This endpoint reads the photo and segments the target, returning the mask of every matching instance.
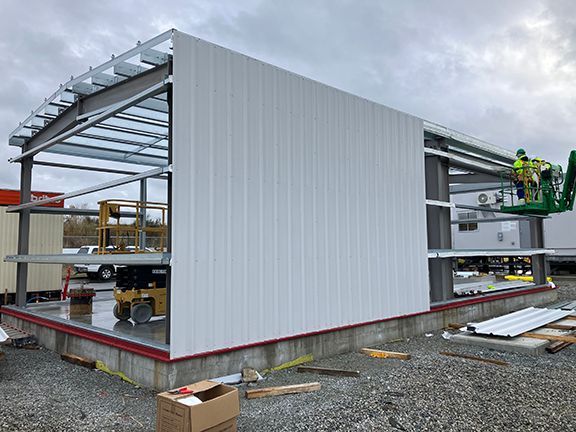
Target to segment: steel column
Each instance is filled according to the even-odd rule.
[[[18,239],[18,255],[27,255],[29,251],[30,225],[31,212],[30,209],[25,209],[19,212]],[[31,202],[31,190],[32,176],[33,158],[26,158],[21,163],[20,192],[20,203]],[[16,306],[25,307],[27,302],[28,263],[17,263],[16,286]],[[27,148],[26,146],[23,151]]]
[[[142,231],[140,232],[139,239],[139,246],[141,250],[145,250],[146,246],[146,233],[144,230],[146,226],[146,207],[141,207],[139,217],[140,219],[139,224]],[[143,178],[140,182],[140,197],[139,199],[141,203],[145,203],[147,200],[147,180]]]
[[[172,254],[172,231],[173,227],[172,220],[172,183],[173,176],[171,171],[168,172],[167,191],[167,198],[168,210],[167,223],[168,227],[167,231],[166,248],[168,254]],[[165,331],[165,342],[170,345],[171,333],[171,285],[172,281],[171,276],[171,262],[167,269],[166,276],[166,286],[167,291],[166,300]],[[168,135],[168,164],[172,164],[173,156],[173,86],[169,86],[167,93],[168,113],[169,124]],[[172,68],[173,64],[171,60],[168,65],[169,67],[169,73],[171,76],[173,72]]]
[[[532,264],[532,272],[535,284],[540,285],[545,284],[547,275],[546,268],[546,258],[544,254],[532,256],[531,260]],[[530,228],[531,246],[534,248],[544,248],[544,238],[543,219],[539,218],[535,218],[530,220]]]
[[[438,155],[428,155],[425,159],[426,183],[426,199],[450,202],[449,175],[449,163],[447,159]],[[452,249],[451,228],[451,213],[450,208],[437,206],[426,206],[428,249]],[[448,300],[453,298],[453,271],[451,258],[435,258],[429,260],[429,276],[431,301],[435,302]],[[439,140],[434,143],[437,150],[444,150],[443,140]]]

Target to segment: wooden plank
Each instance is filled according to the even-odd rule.
[[[568,317],[567,315],[564,319],[576,320],[576,316],[570,315]]]
[[[548,324],[544,326],[546,328],[562,330],[570,330],[568,331],[576,330],[576,325],[571,325],[555,324],[551,323],[553,324]]]
[[[65,353],[61,355],[61,359],[70,363],[82,366],[91,369],[95,369],[96,367],[96,362],[73,354],[67,353]]]
[[[547,347],[546,346],[546,351],[550,353],[555,353],[567,347],[572,345],[572,343],[566,342],[557,341],[552,343]]]
[[[412,357],[410,354],[395,352],[378,350],[374,349],[366,348],[361,348],[361,352],[375,358],[391,358],[403,360],[408,360]]]
[[[527,332],[529,333],[524,333],[520,336],[527,337],[537,339],[555,341],[567,342],[572,343],[576,343],[576,336],[562,335],[540,334]]]
[[[326,375],[337,376],[357,377],[361,374],[359,371],[347,370],[331,368],[320,367],[304,366],[300,366],[297,368],[297,372],[302,373],[314,373]]]
[[[484,358],[470,355],[456,353],[450,352],[440,352],[439,354],[447,356],[454,357],[471,360],[487,363],[493,364],[501,366],[508,366],[508,362],[500,360]]]
[[[250,399],[281,395],[301,393],[318,391],[321,387],[320,383],[316,382],[309,383],[292,385],[272,387],[257,389],[246,390],[245,394],[246,398]]]
[[[447,328],[454,329],[458,330],[463,327],[466,327],[466,324],[456,323],[449,323],[447,326]]]

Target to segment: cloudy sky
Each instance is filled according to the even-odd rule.
[[[0,0],[0,188],[17,188],[20,166],[6,162],[19,151],[7,144],[8,134],[61,83],[109,59],[112,53],[120,53],[170,28],[175,28],[320,81],[510,149],[523,146],[531,153],[565,164],[570,148],[576,147],[576,2],[568,0],[484,0],[480,1],[432,0],[327,0],[161,1],[153,0],[131,1],[34,1]],[[34,171],[33,189],[67,191],[105,180],[100,175],[38,167]],[[88,196],[74,202],[94,201],[99,197]]]

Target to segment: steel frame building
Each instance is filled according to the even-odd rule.
[[[61,263],[170,264],[168,274],[167,353],[154,353],[152,359],[171,362],[245,350],[263,345],[291,343],[290,347],[265,359],[253,357],[253,366],[301,352],[294,340],[372,328],[394,319],[465,306],[453,300],[452,261],[456,256],[502,254],[532,256],[536,290],[506,294],[511,297],[544,292],[545,277],[542,218],[531,218],[532,247],[513,251],[453,250],[451,238],[451,194],[483,188],[476,184],[495,181],[514,161],[513,153],[457,132],[349,94],[171,29],[64,84],[10,134],[10,144],[21,148],[21,153],[10,161],[21,163],[21,204],[8,209],[20,214],[18,254],[5,259],[17,263],[17,306],[2,311],[24,320],[28,263]],[[141,182],[141,199],[146,200],[146,180],[152,177],[166,180],[170,226],[166,253],[100,256],[29,255],[30,212],[70,213],[91,211],[37,207],[50,201],[75,197],[133,182]],[[63,169],[89,169],[124,177],[41,201],[31,201],[32,172],[34,164]],[[133,168],[122,170],[36,160],[44,152],[131,164]],[[227,364],[179,375],[166,371],[167,381],[148,383],[161,387],[212,373],[236,371],[243,359],[239,357]],[[356,347],[350,343],[321,348],[319,356]],[[387,336],[369,331],[362,341],[368,344]],[[240,320],[252,306],[259,308],[251,322]],[[504,301],[502,296],[483,299]]]

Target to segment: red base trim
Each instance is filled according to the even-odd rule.
[[[159,349],[103,334],[89,330],[68,325],[55,321],[41,317],[39,317],[27,312],[3,308],[0,308],[0,314],[4,314],[68,334],[80,337],[127,351],[146,357],[161,361],[169,361],[170,357],[169,352]]]
[[[539,287],[518,291],[495,294],[472,298],[460,301],[456,301],[443,305],[434,307],[429,310],[410,314],[343,326],[268,340],[227,348],[199,353],[187,356],[170,359],[168,352],[155,348],[89,330],[66,325],[62,323],[39,317],[26,312],[0,308],[0,313],[8,315],[69,334],[128,351],[142,356],[169,363],[220,354],[260,346],[338,331],[400,319],[408,318],[467,306],[475,304],[549,291],[555,289],[550,287]]]

